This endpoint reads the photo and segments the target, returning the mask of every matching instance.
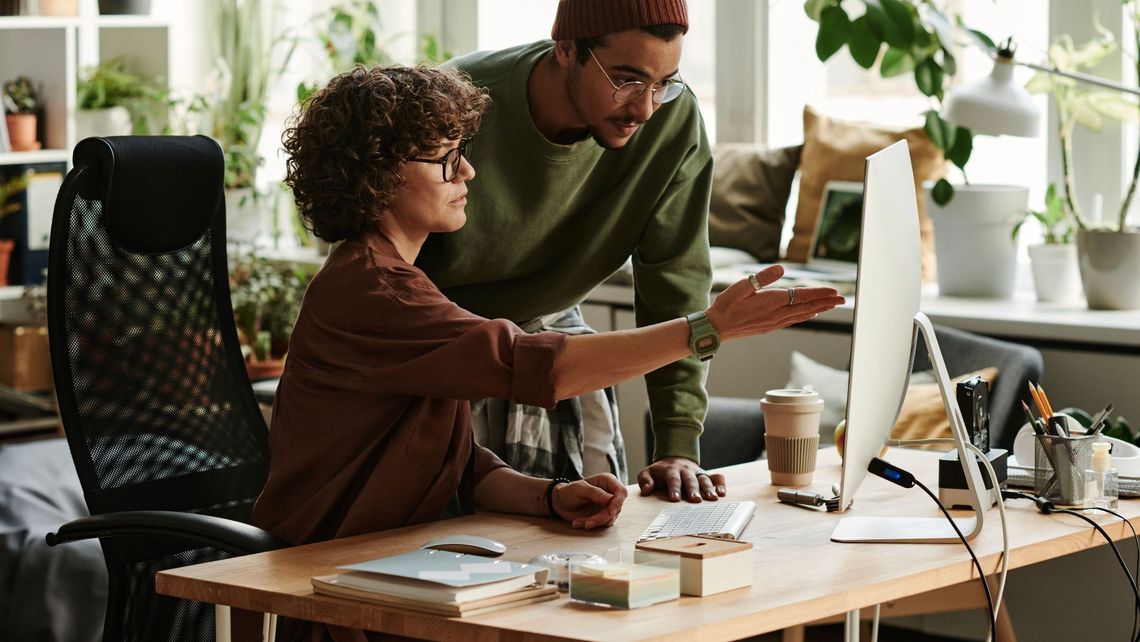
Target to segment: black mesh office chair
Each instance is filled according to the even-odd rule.
[[[282,547],[282,541],[248,524],[253,503],[264,485],[268,468],[267,430],[250,388],[239,348],[229,295],[222,182],[224,156],[215,141],[200,137],[119,137],[87,139],[76,145],[73,168],[63,183],[56,204],[51,236],[48,281],[49,336],[54,379],[63,425],[91,516],[70,522],[47,536],[49,545],[99,537],[105,556],[110,585],[103,637],[107,641],[214,640],[214,607],[155,594],[154,575],[159,570]]]

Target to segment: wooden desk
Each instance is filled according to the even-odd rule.
[[[465,619],[447,619],[312,594],[309,577],[333,573],[337,565],[405,552],[443,533],[469,533],[496,538],[510,547],[505,558],[522,561],[547,551],[586,551],[598,553],[634,540],[665,504],[657,498],[630,497],[615,527],[597,532],[576,532],[555,520],[483,514],[162,572],[156,579],[159,593],[292,617],[436,640],[676,640],[729,640],[772,631],[951,586],[976,578],[966,550],[959,544],[837,544],[828,539],[839,516],[777,503],[764,462],[726,468],[731,499],[756,499],[758,508],[743,538],[755,544],[754,586],[707,598],[688,598],[634,611],[605,610],[571,603],[568,598]],[[1084,523],[1068,515],[1040,516],[1028,501],[1008,502],[1011,551],[1010,568],[1020,567],[1103,544],[1103,540]],[[919,489],[903,489],[870,476],[860,488],[852,514],[933,516],[941,513]],[[987,512],[985,529],[973,544],[987,573],[998,572],[1002,533],[996,509]],[[887,458],[935,487],[935,453],[892,449]],[[839,478],[839,461],[834,449],[821,450],[815,488],[825,488]],[[1093,515],[1116,540],[1128,532],[1116,517]],[[1120,512],[1131,518],[1140,515],[1140,502],[1122,502]]]

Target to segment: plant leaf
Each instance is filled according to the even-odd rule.
[[[1103,126],[1104,119],[1092,104],[1087,94],[1073,96],[1070,102],[1070,108],[1072,116],[1084,127],[1094,132],[1099,132]]]
[[[946,153],[953,149],[956,141],[957,127],[943,120],[936,110],[930,110],[925,113],[926,119],[924,129],[926,133],[934,145]]]
[[[915,67],[915,60],[907,50],[890,47],[884,54],[880,66],[880,74],[884,77],[894,77],[912,71]]]
[[[954,141],[949,152],[945,155],[951,162],[963,171],[972,153],[972,132],[966,128],[949,125],[955,128]]]
[[[847,42],[851,28],[851,24],[845,11],[837,6],[830,6],[822,11],[815,46],[817,57],[824,62],[837,52]]]
[[[933,58],[927,58],[916,65],[914,73],[916,83],[919,89],[924,95],[933,97],[941,95],[942,91],[943,74],[942,69]]]
[[[986,34],[978,30],[966,28],[966,32],[975,43],[975,44],[988,52],[992,53],[996,51],[997,47],[993,40]],[[960,22],[959,22],[960,26],[965,26]]]
[[[1089,105],[1100,114],[1109,119],[1120,122],[1136,122],[1140,116],[1140,106],[1130,98],[1118,93],[1105,91],[1096,91],[1089,94],[1087,98]]]
[[[832,0],[805,0],[804,7],[805,12],[809,18],[816,22],[819,22],[823,10],[833,4]]]
[[[952,200],[954,193],[954,188],[944,177],[936,183],[932,189],[932,196],[935,202],[939,205],[945,205]]]
[[[853,59],[864,69],[870,69],[876,61],[883,42],[871,31],[866,14],[858,18],[852,22],[848,43],[848,49]]]
[[[917,15],[912,15],[910,8],[900,0],[879,0],[887,20],[883,39],[892,46],[904,49],[911,47],[915,39]]]
[[[939,9],[932,5],[926,5],[925,9],[928,23],[933,27],[935,33],[938,37],[941,47],[948,50],[955,46],[952,28],[950,23],[946,16]]]

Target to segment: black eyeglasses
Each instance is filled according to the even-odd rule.
[[[620,85],[616,84],[596,57],[590,48],[589,53],[603,74],[614,89],[613,100],[619,103],[631,101],[641,96],[650,86],[641,81],[628,81]],[[685,85],[680,79],[667,79],[654,84],[651,89],[651,95],[653,103],[658,105],[670,102],[680,96],[684,89]]]
[[[442,166],[442,177],[444,182],[448,182],[452,181],[459,171],[460,166],[470,139],[462,139],[457,147],[450,150],[442,157],[438,159],[410,158],[405,160],[412,162],[418,162],[434,164],[438,164]]]

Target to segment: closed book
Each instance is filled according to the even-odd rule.
[[[404,554],[338,567],[337,584],[359,590],[436,604],[460,604],[484,599],[513,592],[532,585],[545,585],[548,572],[546,568],[499,559],[434,550],[420,550]]]
[[[362,601],[384,606],[398,608],[451,617],[467,617],[524,605],[557,599],[558,593],[554,586],[537,585],[483,599],[459,603],[430,603],[402,597],[362,590],[342,584],[337,576],[311,577],[311,583],[316,593]]]

